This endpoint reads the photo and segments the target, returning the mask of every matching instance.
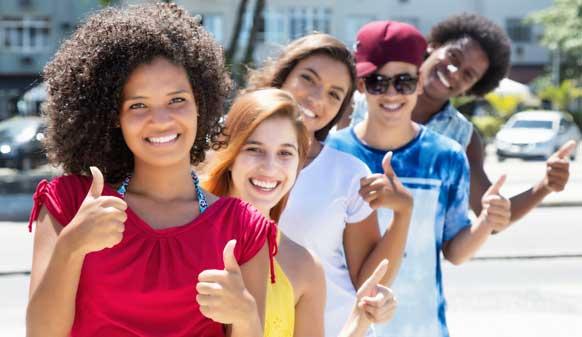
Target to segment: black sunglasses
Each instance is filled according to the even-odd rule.
[[[387,77],[379,74],[372,74],[364,78],[364,80],[367,92],[373,95],[385,94],[388,90],[392,83],[397,93],[405,95],[409,95],[415,92],[417,85],[418,81],[418,77],[414,77],[406,73],[402,73],[391,77]]]

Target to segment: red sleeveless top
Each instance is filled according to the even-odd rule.
[[[128,208],[123,240],[115,247],[86,255],[83,266],[77,293],[74,324],[71,333],[71,337],[108,336],[158,336],[171,337],[194,336],[224,336],[223,326],[203,316],[195,299],[197,293],[195,287],[199,273],[207,269],[223,269],[222,251],[230,239],[236,239],[235,257],[241,265],[253,258],[264,245],[268,243],[271,262],[276,251],[276,228],[273,222],[264,218],[253,206],[234,198],[220,198],[190,223],[181,226],[158,230],[152,228]],[[40,182],[34,195],[34,205],[30,216],[29,229],[37,218],[42,206],[64,227],[72,220],[89,190],[91,178],[79,176],[62,176],[50,182],[45,180]],[[114,189],[106,185],[102,195],[119,196]]]

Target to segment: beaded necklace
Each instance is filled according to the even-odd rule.
[[[199,210],[202,214],[208,207],[207,203],[206,198],[199,185],[199,179],[196,174],[192,170],[191,174],[193,182],[195,187],[197,198],[199,202]],[[128,175],[123,181],[119,188],[117,189],[117,193],[121,195],[122,199],[124,199],[127,192],[127,188],[131,179],[131,175]]]

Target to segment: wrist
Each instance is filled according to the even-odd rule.
[[[546,178],[540,182],[534,189],[536,192],[541,193],[544,197],[552,193],[553,191],[549,186],[547,182],[547,178]]]
[[[366,316],[364,312],[358,308],[356,303],[351,313],[342,330],[341,337],[346,336],[363,335],[367,330],[371,324],[370,320]]]
[[[260,315],[257,307],[256,302],[251,294],[245,291],[244,298],[245,299],[244,304],[245,309],[242,311],[244,314],[238,321],[233,323],[233,324],[246,331],[252,330],[258,326],[261,326]]]
[[[54,255],[59,258],[67,262],[72,262],[76,260],[83,260],[86,254],[69,234],[69,233],[63,231],[57,238],[55,246]]]
[[[57,238],[55,249],[59,251],[60,255],[71,259],[76,258],[84,258],[87,253],[83,248],[81,244],[71,229],[70,224],[62,230],[60,234]]]

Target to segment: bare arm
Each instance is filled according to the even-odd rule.
[[[344,246],[346,253],[346,258],[352,281],[357,290],[363,283],[374,271],[379,263],[384,259],[388,259],[390,262],[388,269],[381,281],[382,284],[391,284],[397,275],[400,266],[408,232],[411,212],[396,213],[389,227],[382,237],[380,234],[377,219],[377,213],[373,212],[369,217],[358,223],[348,224],[344,233]]]
[[[506,227],[509,222],[510,214],[510,201],[504,198],[500,194],[500,190],[506,179],[504,174],[500,179],[485,192],[482,198],[482,206],[480,215],[472,225],[464,229],[458,233],[450,240],[444,243],[443,250],[444,257],[454,264],[460,264],[471,258],[493,232]]]
[[[101,196],[104,180],[100,171],[92,166],[93,181],[88,193],[75,216],[67,226],[63,228],[48,212],[45,207],[42,208],[37,222],[35,237],[30,288],[30,297],[27,309],[27,336],[69,336],[74,320],[76,295],[81,271],[85,255],[91,252],[113,247],[123,239],[124,223],[127,217],[125,211],[128,205],[122,200],[115,197]]]
[[[542,202],[545,197],[553,191],[561,191],[567,182],[569,170],[567,159],[559,158],[556,153],[547,163],[548,170],[542,180],[531,188],[510,198],[511,204],[511,214],[510,223],[514,223],[520,219]],[[474,131],[466,153],[470,164],[471,179],[470,198],[471,207],[475,214],[481,214],[482,206],[481,200],[484,194],[492,184],[487,175],[484,169],[484,149],[482,141],[479,135]]]
[[[269,256],[267,242],[262,249],[250,260],[240,267],[240,272],[244,281],[244,286],[254,300],[256,311],[247,313],[247,319],[238,322],[227,326],[227,336],[236,337],[263,336],[265,312],[267,282],[269,282]]]
[[[326,300],[326,288],[324,271],[322,266],[317,261],[313,260],[306,264],[306,270],[303,271],[307,279],[305,283],[304,292],[299,298],[295,306],[295,312],[294,337],[324,337],[324,312]]]
[[[29,301],[27,309],[27,336],[31,337],[38,336],[68,336],[73,325],[75,310],[75,299],[83,261],[84,257],[71,251],[65,238],[59,236],[63,227],[42,207],[36,226],[32,267],[29,296]]]
[[[388,226],[387,230],[381,238],[378,227],[378,219],[375,212],[361,223],[353,225],[349,224],[344,232],[344,244],[349,270],[354,284],[358,289],[367,278],[371,275],[382,260],[388,259],[390,263],[387,271],[381,280],[382,284],[391,284],[395,278],[400,266],[407,238],[409,226],[412,214],[413,201],[412,196],[406,189],[395,174],[391,166],[392,152],[388,152],[384,158],[382,164],[385,174],[375,174],[361,178],[359,194],[373,209],[384,208],[389,208],[393,210],[394,214],[392,221]]]

